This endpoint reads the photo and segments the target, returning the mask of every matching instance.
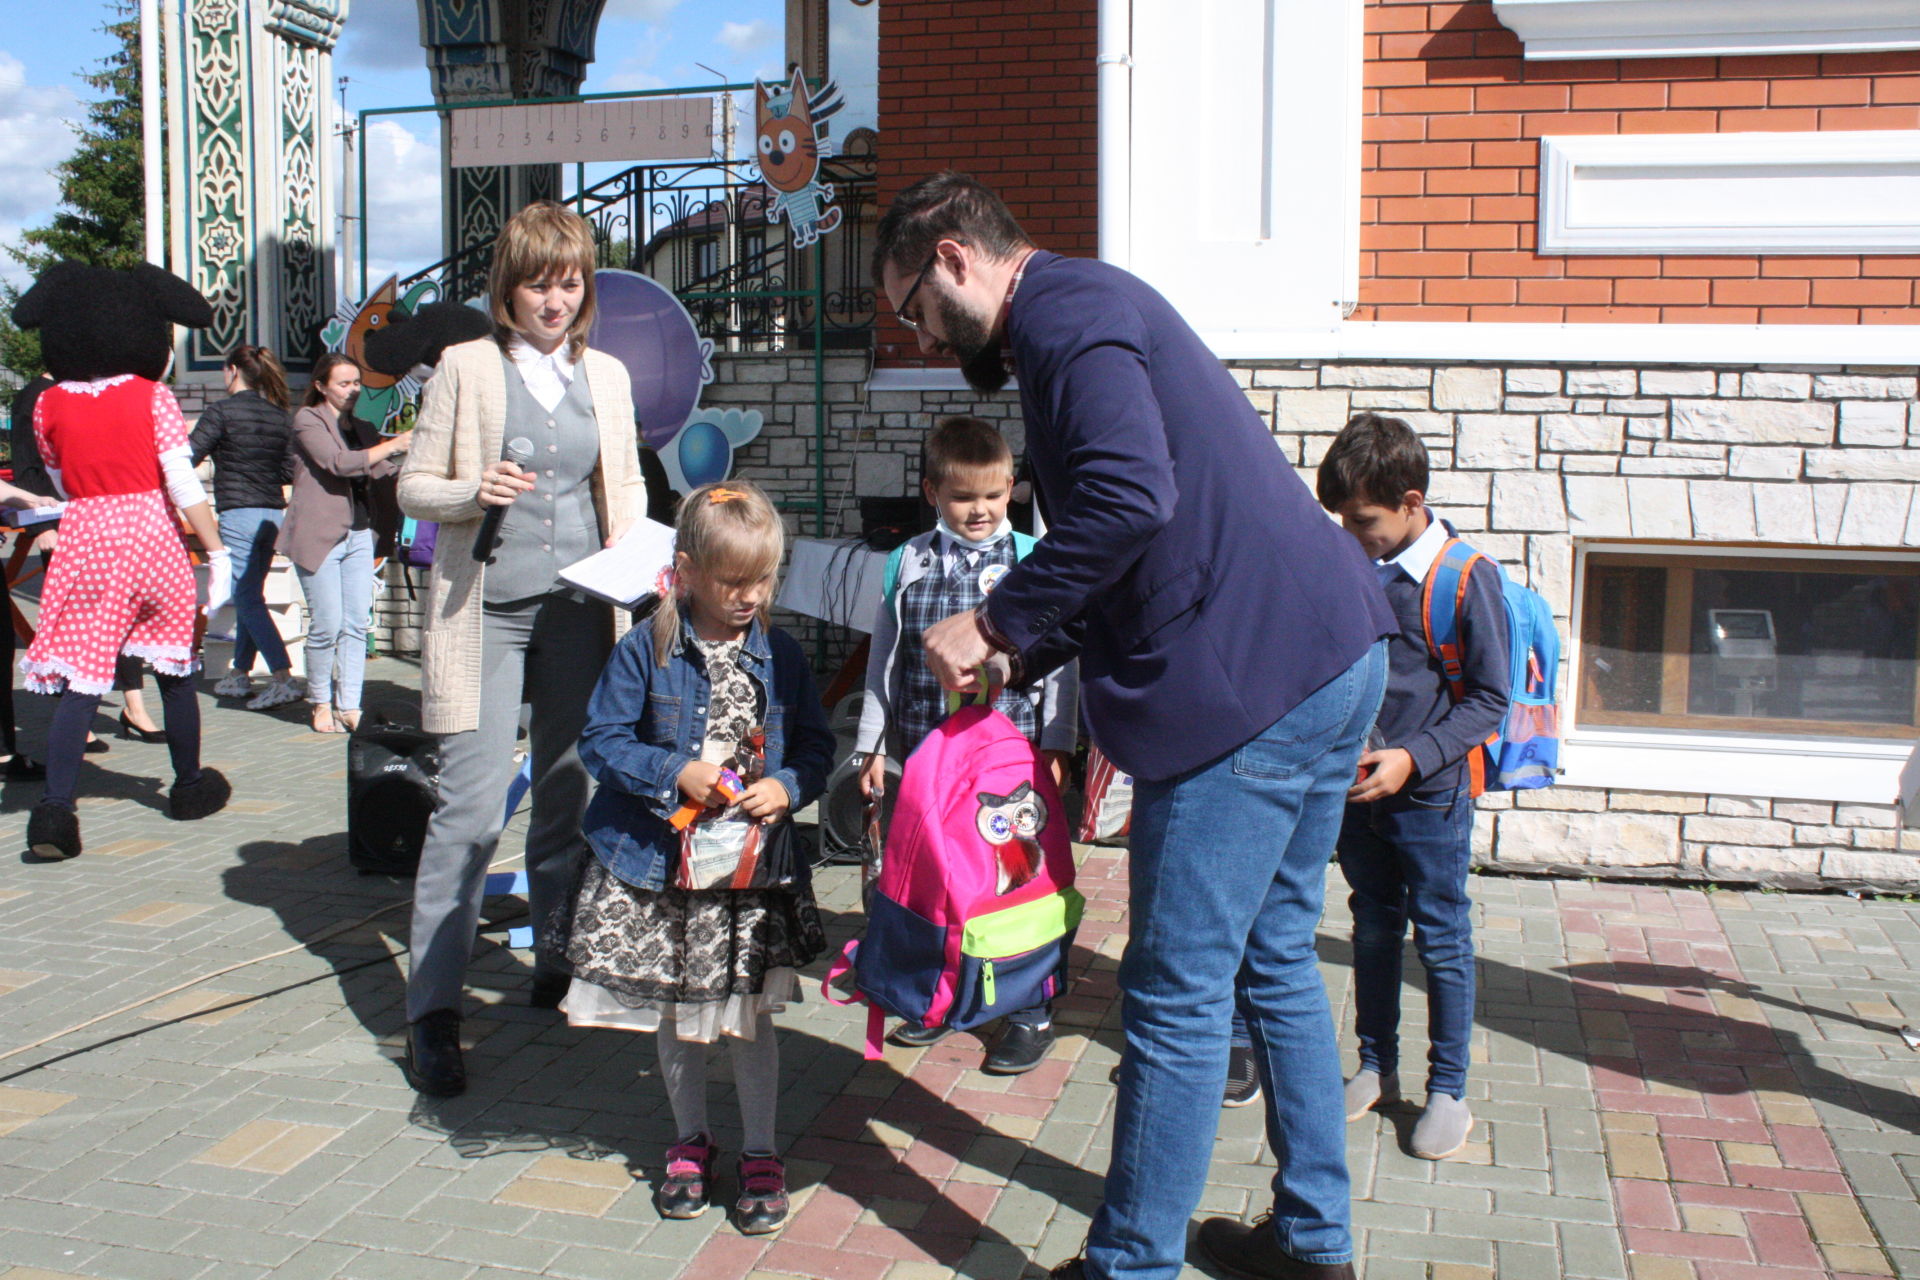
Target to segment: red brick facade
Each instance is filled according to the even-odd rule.
[[[881,207],[910,182],[947,167],[969,171],[995,187],[1035,241],[1064,254],[1093,257],[1097,252],[1097,101],[1095,75],[1097,12],[1096,0],[884,0],[879,13],[879,98],[882,140],[878,176]],[[880,357],[918,357],[911,336],[889,319],[879,326]]]
[[[1360,319],[1523,322],[1910,323],[1920,257],[1537,256],[1535,246],[1539,144],[1541,135],[1920,129],[1920,52],[1720,58],[1522,62],[1520,41],[1497,21],[1488,0],[1441,4],[1419,0],[1370,0],[1367,13]]]
[[[1367,0],[1359,320],[1559,322],[1911,323],[1920,256],[1540,256],[1534,252],[1541,135],[1920,129],[1920,52],[1720,58],[1524,62],[1519,39],[1496,20],[1490,1]],[[1067,254],[1097,252],[1096,0],[887,0],[880,12],[881,201],[920,176],[944,167],[962,167],[993,183],[1039,242]],[[879,331],[881,360],[917,359],[908,335],[888,321]]]

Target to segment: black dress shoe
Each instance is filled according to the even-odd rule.
[[[915,1048],[923,1048],[936,1044],[951,1034],[951,1028],[944,1026],[928,1027],[903,1024],[886,1037],[887,1042],[900,1047]]]
[[[27,829],[28,852],[39,861],[61,861],[77,856],[83,851],[76,811],[63,805],[43,803],[32,809]]]
[[[1250,1226],[1233,1219],[1215,1218],[1203,1221],[1198,1233],[1198,1243],[1203,1254],[1217,1266],[1231,1275],[1249,1280],[1355,1280],[1356,1273],[1352,1263],[1323,1264],[1301,1261],[1281,1251],[1269,1214],[1261,1214]]]
[[[1050,1280],[1086,1280],[1088,1273],[1083,1259],[1076,1257],[1055,1266],[1048,1273]]]
[[[83,753],[87,755],[105,754],[110,751],[111,745],[107,740],[96,737],[89,737],[83,749]]]
[[[465,1091],[467,1082],[459,1039],[460,1015],[452,1010],[434,1010],[409,1026],[407,1053],[403,1066],[408,1083],[418,1092],[437,1097],[457,1096]]]
[[[14,752],[0,768],[0,776],[4,776],[7,780],[22,781],[44,780],[46,776],[46,766],[21,752]]]
[[[175,784],[169,791],[170,814],[175,820],[191,821],[208,817],[224,808],[233,793],[230,783],[217,769],[206,767],[190,782]]]
[[[123,711],[118,718],[118,726],[116,734],[118,738],[146,743],[163,743],[167,741],[165,729],[145,730],[133,725],[127,715]]]
[[[557,1010],[568,992],[571,981],[570,975],[542,973],[534,977],[528,996],[528,1006],[536,1009]]]
[[[1056,1041],[1050,1023],[1039,1027],[1009,1022],[999,1040],[982,1065],[982,1071],[994,1075],[1018,1075],[1032,1070],[1043,1062]]]

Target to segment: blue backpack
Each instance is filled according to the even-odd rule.
[[[1491,790],[1519,790],[1553,786],[1558,773],[1560,737],[1557,709],[1557,681],[1560,641],[1550,607],[1538,593],[1509,579],[1498,563],[1456,537],[1448,539],[1426,577],[1422,601],[1424,629],[1429,649],[1439,663],[1455,703],[1466,695],[1459,645],[1458,620],[1473,564],[1485,560],[1500,576],[1508,632],[1510,705],[1500,729],[1467,756],[1471,795]]]

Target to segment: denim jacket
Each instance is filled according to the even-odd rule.
[[[583,836],[608,871],[630,885],[655,891],[663,887],[678,855],[680,837],[666,819],[684,803],[677,776],[688,763],[698,758],[705,738],[711,684],[686,620],[667,666],[656,665],[652,626],[642,622],[626,634],[608,660],[591,697],[579,745],[580,758],[599,785],[583,819]],[[755,619],[741,648],[742,663],[764,705],[766,775],[785,786],[796,812],[824,792],[836,745],[802,649],[790,636]]]

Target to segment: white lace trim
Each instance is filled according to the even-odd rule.
[[[112,691],[113,679],[100,681],[82,677],[71,662],[56,658],[34,660],[22,658],[18,665],[26,687],[30,692],[54,694],[70,689],[81,694],[102,695]],[[183,646],[128,645],[122,651],[125,655],[142,659],[164,675],[193,676],[200,668],[200,660]]]
[[[81,394],[97,397],[110,388],[135,378],[135,374],[123,374],[87,381],[64,381],[57,384],[60,389]]]
[[[723,1035],[745,1040],[755,1040],[760,1013],[781,1013],[788,1004],[802,1002],[798,971],[788,966],[769,969],[763,976],[763,991],[756,995],[729,995],[725,1000],[693,1004],[660,1002],[634,1007],[621,1003],[609,990],[575,977],[560,1006],[570,1026],[603,1028],[642,1032],[658,1032],[664,1012],[672,1011],[679,1040],[711,1044]]]

